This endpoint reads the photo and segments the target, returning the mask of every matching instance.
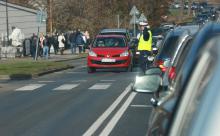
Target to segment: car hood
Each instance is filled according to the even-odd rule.
[[[104,55],[104,56],[108,55],[112,56],[115,55],[119,55],[129,49],[126,47],[123,48],[92,48],[91,50],[97,54],[98,55]]]

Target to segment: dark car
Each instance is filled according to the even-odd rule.
[[[125,36],[128,42],[130,42],[131,38],[130,39],[130,34],[128,29],[122,28],[118,29],[120,28],[115,28],[117,29],[102,29],[99,33],[99,35],[121,35]]]
[[[150,135],[154,136],[161,135],[167,135],[169,131],[177,109],[179,104],[180,104],[181,97],[182,97],[191,77],[192,72],[195,70],[195,67],[201,54],[203,54],[204,50],[208,45],[207,43],[210,41],[216,36],[220,34],[220,24],[208,23],[202,28],[196,36],[192,43],[191,47],[184,58],[178,63],[182,63],[182,65],[174,80],[173,79],[169,86],[167,93],[162,97],[160,99],[156,100],[155,99],[151,101],[154,107],[155,107],[152,112],[150,118],[148,127],[149,126],[147,134]],[[203,66],[199,68],[203,69]],[[158,79],[155,81],[158,82]],[[197,82],[196,79],[195,82]]]
[[[185,39],[190,35],[190,31],[187,29],[179,27],[178,27],[173,30],[170,31],[167,35],[162,45],[162,47],[159,52],[154,61],[154,66],[159,67],[161,68],[162,72],[165,72],[167,68],[168,67],[164,66],[164,62],[167,60],[172,60],[175,55],[176,52],[179,47],[183,44]]]
[[[219,90],[220,86],[219,81],[220,73],[219,68],[220,70],[220,37],[218,36],[208,42],[206,46],[200,54],[194,67],[196,67],[191,74],[191,77],[178,106],[178,109],[175,116],[169,135],[172,136],[179,136],[183,135],[192,136],[215,136],[219,135],[220,111],[219,109],[220,105],[220,94]]]

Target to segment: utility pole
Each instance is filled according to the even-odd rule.
[[[52,6],[53,0],[47,0],[47,7],[48,5],[47,10],[48,17],[47,26],[47,33],[48,31],[51,35],[53,31],[53,27],[52,14]]]
[[[8,14],[8,0],[4,1],[6,2],[6,22],[7,36],[7,41],[6,45],[9,46],[9,27]]]
[[[118,13],[117,18],[117,25],[119,29],[120,27],[120,15]]]

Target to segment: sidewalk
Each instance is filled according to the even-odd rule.
[[[50,54],[49,58],[48,59],[48,60],[43,59],[45,58],[38,57],[37,61],[43,61],[41,60],[46,61],[65,61],[77,59],[81,58],[85,58],[87,56],[86,53],[73,55],[70,50],[65,50],[64,53],[64,55],[62,55],[59,53],[55,55],[56,54]],[[3,63],[9,60],[16,60],[14,61],[19,60],[35,60],[30,56],[26,56],[28,57],[24,57],[18,58],[20,57],[12,58],[2,58],[0,59],[0,63]]]

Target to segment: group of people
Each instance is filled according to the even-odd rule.
[[[48,59],[48,58],[50,54],[51,50],[55,53],[53,54],[58,54],[59,51],[62,56],[64,54],[64,50],[69,47],[70,47],[71,51],[72,54],[83,53],[90,42],[90,38],[89,33],[88,31],[82,32],[78,29],[69,33],[65,33],[49,34],[46,35],[42,33],[40,33],[39,37],[34,33],[31,38],[27,38],[23,40],[21,36],[21,30],[13,26],[12,31],[11,37],[12,42],[12,46],[16,47],[17,51],[20,55],[18,56],[26,56],[30,54],[34,59],[39,56]]]

